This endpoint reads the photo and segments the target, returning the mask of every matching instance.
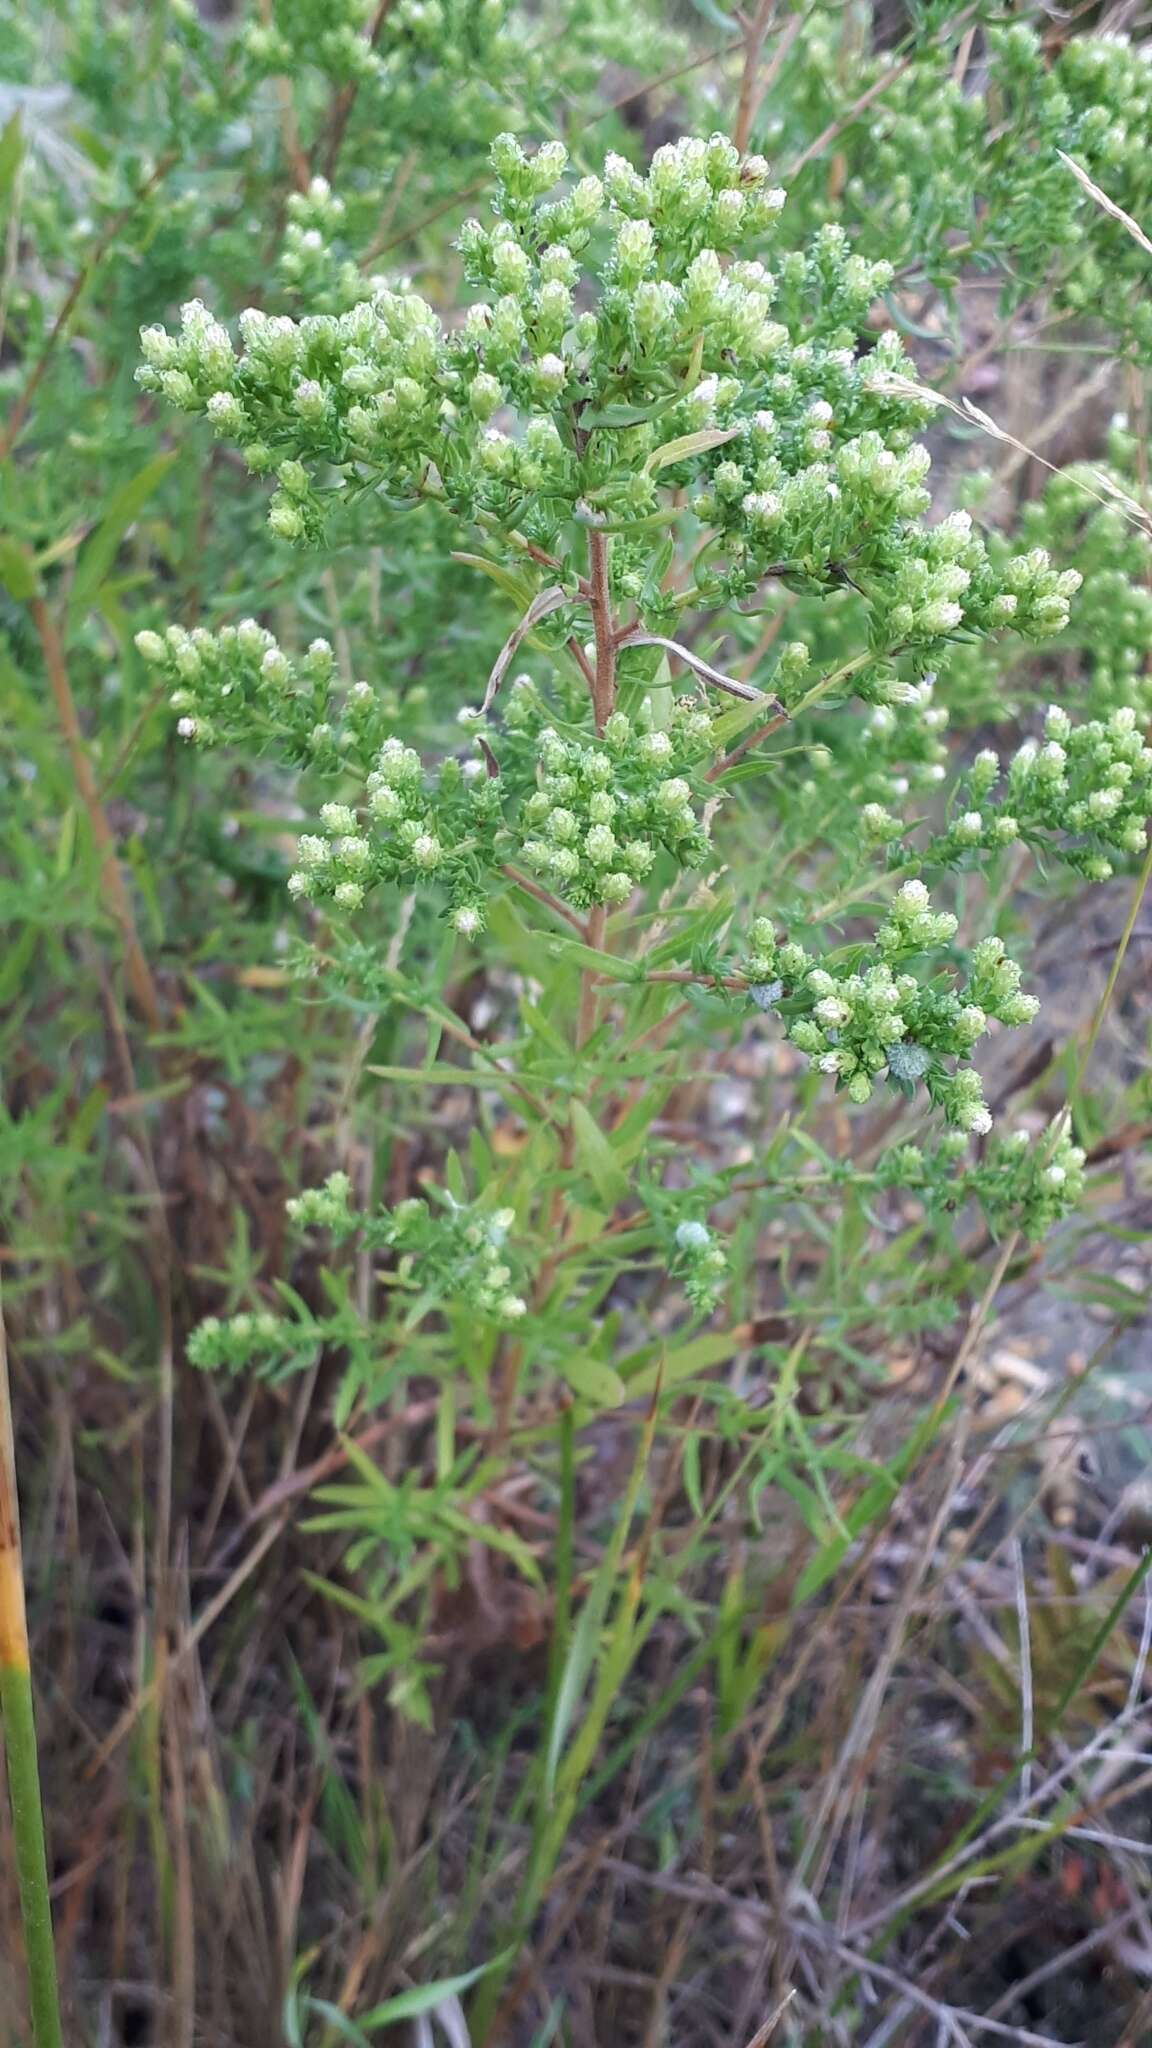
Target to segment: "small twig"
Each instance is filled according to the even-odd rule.
[[[1145,895],[1152,877],[1152,842],[1150,844],[1133,891],[1128,914],[1104,989],[1096,1008],[1070,1091],[1070,1097],[1075,1098],[1079,1093],[1099,1035],[1116,989],[1123,963],[1137,923]]]
[[[591,694],[594,687],[594,670],[575,634],[568,639],[567,648],[573,659],[580,670]]]
[[[13,181],[9,204],[2,271],[0,275],[0,356],[2,354],[11,294],[15,282],[20,241],[25,155],[21,145],[20,157]]]
[[[323,154],[323,173],[329,180],[333,178],[347,127],[359,89],[360,78],[354,78],[342,86],[335,99],[330,120],[327,145]],[[393,0],[379,0],[376,14],[366,39],[369,50],[375,50]]]
[[[744,58],[737,109],[732,133],[735,146],[742,156],[747,152],[752,125],[762,97],[762,91],[757,89],[757,75],[764,42],[774,14],[775,0],[759,0],[755,15],[748,23],[745,31]],[[799,16],[790,26],[794,36],[798,28]]]
[[[1021,1769],[1021,1789],[1026,1798],[1031,1788],[1031,1756],[1034,1744],[1032,1662],[1029,1618],[1023,1556],[1019,1538],[1014,1536],[1011,1546],[1019,1643],[1019,1662],[1021,1705],[1021,1753],[1024,1760]]]
[[[547,908],[550,912],[566,921],[580,936],[584,936],[584,924],[577,914],[545,888],[511,864],[506,864],[503,869],[504,874],[520,888]]]
[[[801,1930],[820,1946],[829,1948],[866,1980],[871,1977],[897,1991],[934,2017],[946,2019],[950,2023],[953,2040],[965,2038],[956,2031],[961,2026],[976,2032],[984,2032],[1002,2040],[1023,2044],[1023,2048],[1051,2048],[1050,2037],[995,2021],[967,2009],[948,2005],[933,1998],[900,1973],[881,1964],[873,1957],[858,1953],[845,1943],[828,1938],[820,1926],[804,1924]],[[1073,2044],[1073,2048],[1086,2048],[1086,2044]]]
[[[787,720],[787,714],[782,710],[765,723],[757,726],[706,772],[705,780],[710,783],[718,780],[742,759],[748,751],[779,729]]]
[[[585,1044],[595,1027],[597,976],[592,969],[584,969],[581,978],[580,999],[576,1030],[576,1044],[578,1048]],[[585,940],[590,949],[603,951],[607,916],[605,906],[596,906],[590,913],[585,931]]]
[[[791,1988],[759,2028],[748,2043],[746,2048],[766,2048],[771,2036],[788,2007],[797,1996],[796,1988]]]
[[[895,64],[862,93],[844,113],[829,123],[821,133],[788,167],[784,175],[789,181],[799,175],[809,163],[819,156],[863,111],[908,69],[913,60],[911,53]]]
[[[300,144],[291,79],[282,73],[273,80],[280,111],[280,137],[285,156],[296,190],[306,192],[310,182],[310,169],[307,158]],[[274,26],[273,13],[273,0],[259,0],[259,12],[263,24],[270,29]]]
[[[156,1677],[140,1688],[86,1767],[85,1778],[96,1775],[131,1731],[141,1714],[162,1697],[175,1672],[192,1653],[288,1526],[291,1515],[286,1510],[261,1535],[221,1589],[206,1605],[191,1628],[158,1668]]]
[[[690,970],[672,969],[647,971],[643,977],[644,984],[690,985],[708,988],[722,988],[733,991],[744,991],[750,986],[748,978],[740,975],[723,977],[698,975]],[[636,976],[622,977],[634,982]]]
[[[916,49],[911,49],[862,93],[845,112],[830,123],[821,133],[784,171],[785,182],[793,179],[850,125],[873,101],[884,93],[911,65],[917,53]],[[975,5],[970,5],[940,28],[936,41],[965,23],[976,11]]]
[[[329,608],[338,669],[342,680],[347,686],[354,681],[354,669],[350,641],[343,617],[338,588],[334,571],[329,564],[322,572],[320,579]]]

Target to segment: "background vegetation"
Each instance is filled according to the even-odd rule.
[[[84,2048],[1152,2040],[1150,1594],[1146,1590],[1150,1090],[1145,762],[1152,611],[1152,61],[1146,12],[764,0],[749,12],[617,0],[0,1],[0,1279],[65,2039]],[[255,390],[242,431],[195,381],[216,343],[197,329],[177,370],[142,329],[199,299],[236,335],[239,313],[337,316],[405,277],[460,335],[477,279],[501,275],[466,221],[488,221],[496,138],[564,140],[575,179],[725,135],[789,196],[762,259],[779,273],[785,462],[819,463],[840,426],[811,411],[814,350],[876,442],[932,452],[930,532],[839,556],[800,494],[790,552],[754,554],[765,506],[728,499],[733,438],[711,413],[663,426],[617,409],[590,423],[610,452],[591,507],[587,466],[552,528],[517,527],[524,480],[464,465],[445,502],[413,506],[405,443],[357,472]],[[537,762],[534,690],[568,733],[588,632],[587,535],[613,526],[613,600],[674,617],[678,649],[624,649],[620,702],[650,734],[672,729],[714,848],[686,827],[659,840],[647,897],[464,851],[453,779],[438,796],[452,888],[396,861],[362,908],[308,880],[304,840],[385,736],[452,762],[473,742],[459,722],[554,572],[570,609],[536,607],[504,685],[506,780]],[[815,956],[835,981],[870,965],[898,892],[933,862],[919,1005],[931,1057],[858,1065],[800,986]],[[21,2042],[27,1999],[10,1820],[0,1820],[0,2040]],[[771,698],[766,719],[703,676],[719,716],[715,774],[689,731],[650,709],[707,671]],[[980,605],[968,621],[938,578],[970,508]],[[1000,1019],[974,1054],[944,969],[968,977],[966,1011]],[[749,581],[708,583],[714,522]],[[528,175],[498,143],[507,219]],[[996,980],[1000,940],[1039,1002]]]

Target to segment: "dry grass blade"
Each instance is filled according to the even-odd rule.
[[[512,658],[533,627],[546,617],[571,601],[570,595],[556,584],[537,594],[504,644],[490,672],[481,707],[483,713],[489,713]]]
[[[628,631],[618,644],[622,646],[658,646],[674,654],[700,678],[725,692],[746,702],[763,703],[765,709],[771,709],[776,701],[750,685],[727,675],[713,667],[702,658],[680,643],[660,635],[637,631]]]
[[[1121,224],[1142,249],[1152,256],[1152,242],[1136,221],[1095,183],[1087,171],[1074,158],[1058,148],[1056,154],[1072,173],[1085,191],[1101,209]]]
[[[1010,447],[1026,458],[1033,459],[1051,474],[1065,476],[1087,495],[1103,505],[1117,505],[1132,522],[1152,533],[1152,513],[1094,471],[1105,490],[1095,492],[1075,473],[1049,461],[1035,449],[1001,426],[985,411],[967,398],[957,400],[938,390],[895,372],[877,373],[877,381],[894,394],[915,397],[934,406],[943,407],[967,424],[977,426],[991,438]]]
[[[766,2048],[777,2026],[788,2008],[798,1995],[793,1987],[762,2024],[747,2044],[745,2048]]]

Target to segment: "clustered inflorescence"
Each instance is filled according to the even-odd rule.
[[[778,944],[770,918],[758,918],[753,923],[745,969],[757,1005],[782,1013],[790,1040],[857,1103],[868,1102],[879,1075],[910,1092],[920,1081],[950,1123],[965,1131],[986,1132],[991,1124],[978,1076],[966,1063],[993,1019],[1010,1028],[1030,1022],[1039,1008],[1036,998],[1020,991],[1020,967],[1006,957],[1002,941],[991,935],[973,947],[968,980],[957,990],[936,975],[924,980],[900,967],[943,946],[955,935],[957,920],[951,912],[933,912],[925,883],[915,878],[903,883],[870,946],[855,946],[818,962],[795,940]]]
[[[390,1285],[418,1296],[422,1313],[449,1300],[462,1305],[497,1329],[511,1329],[527,1315],[528,1302],[517,1288],[508,1238],[516,1219],[514,1211],[458,1202],[446,1189],[432,1190],[433,1200],[413,1199],[365,1213],[355,1206],[350,1176],[339,1170],[286,1204],[289,1218],[298,1229],[323,1231],[337,1247],[356,1236],[367,1250],[388,1252],[392,1262]],[[205,1369],[235,1369],[256,1359],[271,1376],[317,1345],[317,1324],[306,1315],[286,1316],[263,1310],[223,1319],[212,1317],[202,1321],[188,1344],[191,1362]]]
[[[840,683],[798,794],[819,801],[821,776],[856,805],[854,838],[896,870],[897,890],[872,939],[818,956],[758,919],[744,973],[754,1004],[778,1011],[791,1042],[861,1105],[882,1077],[909,1093],[920,1084],[956,1132],[986,1132],[991,1120],[970,1058],[989,1025],[1021,1026],[1037,1009],[995,936],[956,956],[954,915],[933,908],[916,868],[971,865],[1016,841],[1053,847],[1090,879],[1141,850],[1151,760],[1127,709],[1079,726],[1053,709],[1042,745],[1025,742],[1006,771],[982,753],[945,825],[913,856],[901,799],[931,796],[948,774],[940,671],[1005,630],[1031,642],[1062,633],[1080,577],[1036,543],[1016,553],[961,509],[928,525],[927,453],[915,436],[933,411],[891,330],[860,341],[890,266],[858,257],[834,224],[766,263],[785,200],[762,157],[742,157],[723,135],[658,148],[646,176],[612,155],[599,175],[570,176],[564,146],[547,142],[531,156],[508,134],[494,143],[494,223],[467,222],[458,243],[477,300],[450,326],[409,286],[356,276],[330,246],[341,230],[340,202],[322,179],[293,199],[281,263],[285,282],[331,309],[295,318],[259,309],[240,316],[240,347],[200,301],[185,307],[179,333],[145,329],[140,382],[240,447],[251,470],[275,477],[270,525],[289,544],[318,540],[332,500],[434,506],[475,528],[525,612],[479,709],[459,713],[460,745],[431,765],[391,730],[368,683],[340,684],[327,642],[291,657],[254,620],[216,633],[142,633],[140,651],[165,669],[181,734],[204,743],[241,736],[246,720],[338,787],[299,844],[292,895],[355,916],[375,886],[434,886],[457,933],[476,937],[494,891],[518,879],[572,915],[635,907],[708,859],[714,818],[725,799],[725,716],[703,693],[730,683],[694,651],[708,613],[761,608],[766,585],[842,620],[847,603],[865,652],[824,678],[813,668],[811,635],[781,641],[764,660],[762,710],[796,721]],[[713,1299],[723,1259],[705,1224],[687,1218],[669,1249],[674,1268],[698,1300]],[[548,685],[522,675],[497,694],[507,655],[528,628],[553,670]],[[867,707],[842,745],[847,779],[835,782],[845,695]],[[657,647],[700,677],[695,695],[678,695]],[[594,697],[607,632],[613,647],[612,702]],[[486,1239],[464,1256],[464,1271],[483,1271]],[[438,1214],[426,1228],[483,1229]]]
[[[1138,221],[1147,221],[1152,200],[1152,69],[1147,43],[1121,34],[1071,34],[1054,53],[1031,22],[988,24],[982,50],[983,85],[979,92],[956,73],[953,52],[929,40],[879,98],[867,122],[849,130],[843,203],[851,207],[867,246],[906,248],[932,274],[950,281],[956,271],[956,250],[1003,263],[1007,291],[1020,299],[1045,279],[1055,304],[1106,320],[1145,357],[1152,351],[1152,306],[1146,290],[1146,263],[1137,243],[1082,188],[1059,155],[1073,158],[1110,198]],[[826,80],[836,73],[829,30],[806,38],[805,59],[814,77]],[[824,190],[811,202],[828,212]]]
[[[769,571],[805,586],[858,587],[871,607],[876,656],[912,650],[926,662],[957,631],[988,633],[1006,625],[1035,638],[1060,630],[1073,580],[1037,550],[997,570],[967,514],[925,528],[927,452],[912,438],[931,410],[910,382],[900,340],[889,332],[861,355],[855,341],[889,269],[853,257],[842,230],[830,226],[772,270],[736,251],[770,233],[784,201],[761,158],[741,158],[723,136],[662,147],[644,179],[619,157],[551,197],[567,166],[562,144],[546,144],[530,159],[510,136],[495,145],[497,224],[468,223],[460,238],[469,279],[487,293],[451,332],[417,293],[365,284],[365,298],[345,312],[292,319],[253,309],[241,317],[242,350],[198,301],[185,307],[180,333],[145,329],[140,380],[241,446],[252,469],[278,476],[269,520],[286,541],[317,539],[326,507],[316,472],[332,464],[402,498],[434,497],[462,516],[517,529],[536,545],[555,545],[571,521],[601,521],[635,534],[681,489],[709,538],[691,583],[678,593],[624,570],[643,624],[661,628],[688,605],[748,599]]]
[[[300,1228],[321,1228],[338,1244],[358,1233],[367,1247],[391,1251],[396,1256],[396,1284],[436,1292],[447,1278],[454,1297],[499,1322],[513,1324],[526,1313],[526,1301],[512,1290],[513,1269],[507,1262],[507,1236],[515,1221],[515,1211],[459,1203],[446,1189],[436,1190],[437,1207],[418,1197],[366,1214],[353,1207],[351,1182],[347,1173],[335,1172],[318,1188],[310,1189],[287,1204],[289,1217]]]
[[[1145,850],[1147,838],[1145,822],[1152,808],[1152,749],[1145,742],[1132,707],[1122,707],[1106,719],[1075,726],[1062,706],[1049,706],[1042,741],[1026,739],[1003,772],[996,752],[985,749],[977,756],[959,800],[965,806],[927,849],[925,858],[949,865],[972,852],[999,848],[1019,840],[1056,855],[1091,882],[1109,879],[1117,865]],[[1003,782],[1003,795],[994,801],[994,793]]]

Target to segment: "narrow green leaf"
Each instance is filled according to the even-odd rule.
[[[155,457],[111,495],[99,524],[80,553],[70,599],[69,612],[74,615],[83,610],[92,599],[113,564],[123,537],[176,458],[176,451],[167,451]]]
[[[573,1356],[566,1355],[558,1362],[561,1376],[577,1395],[601,1409],[619,1406],[627,1397],[628,1391],[619,1374],[606,1364],[585,1354]]]
[[[703,428],[676,438],[653,450],[646,460],[644,467],[646,472],[652,474],[695,455],[725,444],[744,431],[743,426],[727,428]]]
[[[610,1209],[626,1198],[629,1191],[629,1181],[618,1160],[609,1141],[583,1103],[575,1100],[571,1107],[572,1130],[577,1157],[594,1184],[602,1200]]]
[[[351,2048],[370,2048],[367,2035],[330,2001],[309,1997],[306,2002],[308,2011],[320,2017],[343,2040],[351,2044]]]
[[[23,151],[23,138],[18,108],[11,116],[0,134],[0,204],[5,203],[13,186]]]
[[[453,551],[451,560],[481,572],[512,598],[521,612],[528,608],[536,591],[537,585],[524,574],[519,575],[502,564],[493,561],[486,557],[463,551]]]
[[[630,1397],[651,1391],[659,1379],[665,1387],[677,1384],[730,1358],[737,1346],[731,1333],[717,1332],[705,1334],[667,1350],[659,1343],[648,1345],[621,1361],[618,1368],[627,1385]]]
[[[12,598],[18,602],[26,602],[37,593],[38,583],[34,562],[28,550],[10,535],[0,535],[0,580]]]
[[[809,1561],[796,1585],[791,1605],[798,1606],[818,1592],[839,1567],[853,1540],[888,1508],[907,1475],[937,1432],[950,1408],[929,1411],[900,1450],[889,1469],[872,1481],[843,1516],[843,1528],[828,1539]]]
[[[506,1959],[501,1953],[484,1964],[464,1973],[415,1988],[391,1998],[362,2017],[359,2023],[363,2029],[379,2028],[403,2019],[414,2017],[431,2010],[445,1999],[458,1996],[494,1969]]]

